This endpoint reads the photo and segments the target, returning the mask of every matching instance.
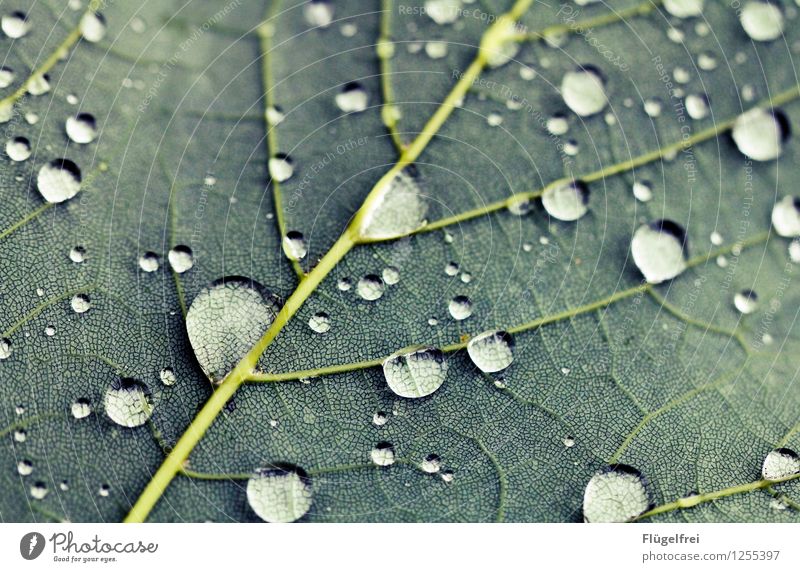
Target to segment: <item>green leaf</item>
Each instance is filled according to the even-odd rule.
[[[3,17],[23,9],[28,20],[4,22],[4,65],[14,76],[0,94],[4,146],[0,238],[2,485],[0,516],[5,521],[249,521],[267,518],[314,521],[581,521],[584,492],[593,475],[619,463],[639,471],[651,509],[637,518],[664,521],[798,521],[800,493],[794,473],[776,482],[762,480],[762,463],[773,448],[800,449],[796,268],[786,239],[770,225],[774,205],[797,192],[799,85],[792,59],[798,37],[796,5],[775,1],[785,24],[778,39],[726,3],[707,0],[700,17],[676,18],[676,7],[631,0],[583,5],[496,1],[463,4],[454,23],[439,24],[424,10],[437,2],[336,2],[329,23],[326,6],[301,2],[81,2],[52,1],[3,5]],[[638,227],[665,218],[686,229],[686,269],[670,280],[648,285],[632,257],[631,240]],[[588,192],[588,213],[572,222],[550,217],[540,198],[574,181]],[[773,110],[786,126],[778,160],[750,160],[739,149],[768,154],[778,143],[769,120],[731,136],[737,118],[749,109]],[[479,369],[469,340],[491,331],[507,332],[484,340],[513,340],[513,364]],[[564,97],[566,73],[597,69],[608,101],[597,114],[576,115],[598,83],[590,78]],[[203,311],[211,284],[245,289],[188,325],[202,335],[187,335],[185,316],[198,294]],[[412,398],[395,395],[383,374],[387,356],[416,351],[386,368]],[[749,289],[758,294],[754,312],[738,311],[733,296]],[[80,191],[71,195],[72,162],[80,171]],[[431,365],[446,373],[440,388],[431,377]],[[250,282],[270,307],[258,311]],[[626,476],[630,502],[639,487]]]

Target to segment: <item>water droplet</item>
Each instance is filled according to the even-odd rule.
[[[663,101],[659,98],[655,97],[653,98],[649,98],[645,100],[643,107],[646,114],[651,117],[657,117],[661,114],[663,107]]]
[[[173,369],[169,367],[166,367],[160,370],[159,375],[161,382],[166,386],[172,386],[177,382],[177,377]]]
[[[460,321],[469,318],[472,314],[473,309],[471,300],[466,296],[460,295],[455,297],[449,302],[448,309],[451,316],[456,320]]]
[[[775,204],[772,211],[771,218],[772,224],[777,234],[784,237],[796,237],[800,236],[800,199],[790,196],[785,196]]]
[[[589,191],[587,186],[579,181],[548,187],[544,192],[542,196],[542,204],[549,215],[561,221],[576,221],[588,212]]]
[[[8,38],[15,39],[25,36],[30,31],[31,25],[25,13],[19,11],[15,11],[7,15],[4,15],[0,21],[0,26]]]
[[[69,255],[70,260],[75,263],[83,263],[86,258],[86,250],[83,246],[77,245],[70,250]]]
[[[580,116],[591,116],[601,111],[607,104],[607,98],[604,85],[604,81],[599,71],[589,65],[575,71],[567,72],[562,79],[561,88],[562,96],[567,106],[574,112]]]
[[[296,521],[305,515],[311,507],[313,498],[312,484],[310,478],[303,469],[289,465],[282,464],[267,468],[258,468],[247,482],[247,499],[251,508],[262,520],[272,523],[287,523]]]
[[[8,87],[14,81],[15,75],[12,69],[4,66],[0,67],[0,89]]]
[[[521,65],[519,69],[520,78],[526,81],[530,81],[536,78],[536,72],[533,68],[523,65]]]
[[[515,216],[524,216],[529,213],[532,207],[532,201],[526,197],[512,196],[508,205],[508,211]]]
[[[219,279],[204,289],[193,299],[186,316],[186,330],[197,360],[205,373],[215,382],[220,382],[250,350],[273,322],[280,309],[277,298],[261,285],[249,279],[235,276]]]
[[[285,115],[282,110],[279,106],[269,106],[266,111],[266,118],[268,123],[272,126],[277,126],[285,119]]]
[[[27,89],[28,93],[34,96],[44,95],[49,92],[51,88],[48,74],[38,74],[30,77],[30,78],[27,84]]]
[[[592,477],[586,487],[584,494],[583,508],[584,520],[591,523],[603,523],[626,522],[646,511],[650,503],[643,476],[634,468],[623,465],[616,465],[600,471]]]
[[[154,272],[158,270],[160,265],[159,257],[156,253],[148,251],[143,254],[139,257],[138,263],[141,270],[145,272],[150,273]]]
[[[33,471],[33,465],[31,461],[27,460],[22,460],[18,462],[17,467],[18,474],[21,476],[29,476]]]
[[[776,158],[781,154],[783,142],[788,135],[788,124],[782,114],[776,110],[772,112],[759,108],[755,108],[738,116],[734,123],[732,130],[732,137],[739,151],[752,159],[759,161],[768,161]]]
[[[83,144],[88,144],[95,140],[97,134],[96,121],[93,115],[86,113],[80,113],[73,117],[69,117],[66,122],[66,132],[70,140],[76,143]]]
[[[312,331],[317,332],[315,333],[323,334],[329,331],[331,327],[330,318],[328,314],[324,312],[317,312],[309,319],[308,324]]]
[[[372,274],[363,277],[359,280],[356,286],[356,293],[363,299],[369,301],[373,301],[382,297],[385,290],[385,286],[383,281],[379,276]]]
[[[702,70],[706,71],[710,71],[715,70],[718,64],[716,56],[712,53],[708,52],[702,52],[698,57],[698,67]]]
[[[7,154],[11,160],[18,162],[25,161],[31,156],[32,152],[31,146],[29,140],[24,137],[16,137],[8,141],[7,141],[5,149]]]
[[[734,295],[734,305],[738,311],[744,314],[750,314],[754,312],[758,305],[758,297],[756,293],[748,288],[739,292]]]
[[[378,411],[373,414],[372,422],[375,426],[380,427],[384,426],[388,421],[388,415],[382,411]]]
[[[754,40],[763,42],[774,40],[782,35],[784,28],[784,18],[780,7],[772,3],[758,0],[746,2],[740,13],[740,21],[743,28],[749,37]]]
[[[354,113],[363,112],[368,106],[368,95],[365,89],[358,82],[350,82],[345,85],[340,93],[336,94],[335,101],[337,106],[343,113]]]
[[[425,45],[425,52],[428,57],[432,59],[440,59],[446,57],[448,51],[448,47],[446,42],[442,41],[428,41]]]
[[[11,354],[12,350],[12,346],[11,341],[7,338],[2,338],[0,341],[0,360],[4,360],[9,358]]]
[[[638,181],[634,182],[632,189],[634,197],[638,200],[642,202],[649,202],[652,198],[652,184],[648,181]]]
[[[778,480],[795,475],[800,473],[800,457],[793,450],[785,448],[781,448],[770,451],[764,460],[762,468],[762,475],[764,479],[772,481]]]
[[[453,23],[458,17],[461,10],[462,4],[461,0],[426,0],[424,6],[424,11],[435,23],[441,25]]]
[[[441,468],[441,459],[438,455],[434,454],[428,454],[422,461],[420,467],[422,471],[427,473],[432,474],[439,472]]]
[[[91,308],[91,304],[90,299],[87,294],[78,294],[73,296],[70,302],[71,307],[75,313],[82,314],[87,312]]]
[[[294,170],[292,158],[285,154],[280,153],[269,159],[268,167],[270,175],[274,180],[280,183],[286,181],[293,175]]]
[[[491,37],[481,44],[480,49],[486,56],[487,65],[491,68],[497,68],[504,65],[513,59],[519,51],[520,47],[516,37],[519,31],[517,28],[516,23],[509,19],[495,20],[495,28]]]
[[[352,283],[350,279],[344,277],[337,280],[337,288],[341,291],[345,292],[351,290],[352,286]]]
[[[81,173],[77,165],[68,159],[56,159],[42,166],[37,176],[37,188],[45,200],[50,203],[61,203],[73,197],[80,191]]]
[[[570,436],[566,436],[562,441],[564,446],[568,448],[571,448],[575,446],[575,439]]]
[[[182,245],[177,245],[168,252],[168,260],[170,265],[174,272],[181,274],[186,272],[194,266],[194,259],[192,250],[188,246]]]
[[[21,443],[25,442],[27,438],[27,434],[25,430],[23,429],[17,429],[19,430],[15,430],[14,435],[13,437],[15,442],[20,443]],[[16,414],[21,415],[22,413],[18,413]],[[23,413],[24,413],[24,407],[23,409]]]
[[[449,276],[454,276],[458,274],[459,270],[459,265],[455,262],[449,262],[445,267],[445,274]]]
[[[298,261],[304,258],[307,254],[308,250],[304,235],[298,231],[289,231],[283,238],[282,244],[285,255],[291,260]]]
[[[556,114],[548,119],[546,123],[546,128],[551,135],[563,135],[567,133],[569,129],[569,124],[565,116],[561,114]]]
[[[30,491],[31,496],[36,500],[42,500],[46,497],[49,492],[47,487],[44,482],[38,481],[31,486]]]
[[[710,111],[708,98],[703,94],[689,94],[685,100],[685,104],[688,115],[693,119],[699,120],[708,116]]]
[[[687,18],[700,15],[702,12],[704,4],[704,0],[664,0],[664,8],[672,15],[679,18]]]
[[[343,37],[349,37],[347,38],[353,37],[357,34],[358,30],[357,25],[351,22],[343,23],[340,28],[340,32]]]
[[[72,403],[71,408],[71,412],[72,416],[76,419],[82,419],[87,417],[91,414],[92,410],[91,405],[88,399],[84,398],[80,398]]]
[[[407,234],[416,230],[425,224],[425,217],[428,205],[422,196],[421,190],[415,179],[403,170],[389,181],[383,184],[374,197],[368,201],[365,212],[360,213],[360,235],[364,238],[378,240],[396,238]]]
[[[385,442],[379,442],[370,452],[370,459],[375,465],[382,466],[391,466],[395,461],[395,452],[394,447],[391,443]]]
[[[96,43],[100,41],[105,37],[106,31],[106,24],[105,19],[101,14],[93,12],[86,12],[80,20],[80,32],[84,39],[92,43]]]
[[[471,360],[482,372],[487,373],[497,372],[505,369],[510,366],[513,361],[514,340],[509,333],[502,331],[488,331],[477,335],[470,340],[467,347],[468,354]]]
[[[46,336],[51,337],[55,336],[56,332],[55,326],[49,325],[47,327],[46,325],[44,332]]]
[[[98,490],[98,495],[102,497],[108,497],[110,493],[110,485],[106,484],[102,484]]]
[[[711,233],[710,237],[710,241],[712,245],[719,246],[723,243],[723,238],[722,236],[719,232],[715,231]]]
[[[104,406],[106,414],[112,421],[122,426],[131,428],[140,426],[146,423],[153,413],[153,408],[150,391],[142,382],[129,378],[122,378],[113,382],[104,395]]]
[[[449,484],[453,482],[454,478],[454,474],[453,472],[449,470],[445,470],[440,473],[440,477],[444,483]]]
[[[311,0],[303,6],[303,14],[308,24],[314,27],[327,28],[333,20],[334,12],[334,8],[333,3],[328,0]]]
[[[788,251],[790,260],[794,263],[800,263],[800,241],[796,240],[793,240],[788,247]]]
[[[434,348],[422,348],[409,351],[403,350],[388,357],[383,363],[383,373],[389,387],[395,394],[401,397],[412,398],[424,397],[433,393],[441,387],[445,380],[448,368],[448,364],[443,352]]]
[[[634,263],[649,283],[656,284],[674,278],[684,271],[686,267],[686,235],[682,227],[676,223],[668,220],[659,220],[652,223],[640,226],[634,234],[631,245],[631,249]]]

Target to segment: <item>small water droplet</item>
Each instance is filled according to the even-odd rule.
[[[428,57],[432,59],[440,59],[446,57],[448,50],[448,46],[446,42],[442,41],[429,41],[425,43],[425,52]]]
[[[47,327],[46,325],[44,332],[46,336],[51,337],[55,336],[56,332],[55,326],[49,325]]]
[[[61,203],[73,197],[80,191],[81,173],[77,165],[69,159],[56,159],[42,166],[37,176],[37,188],[45,200],[50,203]]]
[[[388,415],[382,411],[378,411],[373,414],[372,422],[375,426],[380,427],[384,426],[388,421]]]
[[[641,181],[635,181],[632,188],[633,194],[636,199],[642,202],[649,202],[652,198],[652,184],[648,181],[645,180]]]
[[[168,260],[173,271],[179,274],[185,273],[194,266],[194,259],[192,250],[188,246],[182,245],[177,245],[168,252]]]
[[[13,437],[15,442],[20,443],[22,443],[26,441],[27,437],[27,432],[23,429],[17,429],[19,430],[15,430],[14,435]],[[22,413],[18,413],[19,416]],[[23,408],[23,412],[24,414],[24,410]]]
[[[719,232],[715,231],[711,233],[710,237],[710,241],[712,245],[719,246],[723,243],[723,238],[722,236]]]
[[[459,270],[459,265],[455,262],[449,262],[445,267],[445,274],[449,276],[454,276],[458,274]]]
[[[770,451],[764,460],[762,468],[762,475],[765,480],[776,481],[800,473],[800,457],[793,450],[785,448],[781,448]]]
[[[698,67],[702,70],[706,71],[710,71],[715,70],[718,64],[716,56],[710,52],[702,52],[698,57]]]
[[[424,11],[435,23],[441,25],[454,23],[459,16],[462,6],[462,0],[426,0],[424,6]]]
[[[588,212],[589,191],[587,186],[579,181],[548,187],[544,192],[542,196],[542,204],[549,215],[561,221],[576,221]]]
[[[49,92],[51,88],[48,74],[37,74],[30,77],[27,84],[27,89],[28,93],[34,96],[44,95]]]
[[[273,322],[280,309],[277,297],[255,281],[242,277],[235,276],[219,279],[204,289],[193,299],[186,316],[186,330],[197,360],[204,372],[215,382],[220,382],[250,350]]]
[[[754,0],[746,2],[740,13],[740,21],[744,30],[752,40],[764,42],[774,40],[782,35],[784,28],[784,18],[780,7],[772,3],[759,0]]]
[[[268,167],[270,175],[274,180],[280,183],[289,179],[294,173],[293,161],[288,155],[280,153],[269,159]]]
[[[9,358],[11,354],[12,350],[12,346],[11,341],[7,338],[2,338],[0,341],[0,360],[4,360]]]
[[[772,211],[771,218],[773,227],[778,235],[785,237],[796,237],[800,236],[800,199],[790,196],[785,196],[775,204]]]
[[[428,454],[422,461],[420,467],[422,471],[430,474],[434,474],[440,471],[441,467],[441,459],[438,455],[434,454]]]
[[[379,276],[372,274],[363,277],[359,280],[356,286],[356,293],[363,299],[369,301],[373,301],[377,300],[383,296],[385,289],[384,281]]]
[[[91,414],[92,410],[91,405],[88,399],[84,398],[79,398],[73,402],[71,406],[71,413],[74,419],[82,419],[87,417]]]
[[[584,520],[591,523],[613,523],[626,522],[646,511],[650,504],[649,496],[646,489],[644,478],[639,471],[631,467],[623,465],[616,465],[600,471],[592,477],[586,487],[584,494],[583,508]]]
[[[73,296],[70,302],[71,307],[75,313],[82,314],[87,312],[91,308],[91,304],[90,299],[87,294],[78,294]]]
[[[382,277],[385,284],[390,285],[394,285],[398,283],[400,279],[400,273],[398,268],[392,266],[385,268],[382,272]]]
[[[11,160],[17,162],[25,161],[31,156],[32,152],[31,146],[29,140],[24,137],[16,137],[7,142],[5,147],[6,153]]]
[[[173,369],[169,367],[166,367],[160,370],[159,375],[161,382],[166,386],[172,386],[176,383],[177,379],[176,375]]]
[[[601,111],[608,103],[602,76],[598,70],[590,66],[586,66],[579,70],[567,72],[562,79],[561,88],[561,94],[567,106],[574,112],[580,116],[591,116]]]
[[[645,99],[643,107],[646,114],[651,117],[656,117],[660,116],[663,108],[663,103],[661,99],[656,97]]]
[[[302,259],[307,255],[308,249],[304,236],[301,232],[292,230],[288,232],[283,238],[282,245],[284,252],[288,259],[298,261]]]
[[[788,251],[790,260],[794,263],[800,263],[800,240],[794,240],[789,244]]]
[[[302,468],[285,464],[281,464],[266,468],[258,468],[247,482],[247,499],[251,508],[262,520],[272,523],[287,523],[296,521],[305,515],[311,507],[313,498],[312,484],[309,476]]]
[[[153,408],[150,391],[144,384],[131,378],[123,378],[114,381],[106,391],[104,397],[104,406],[106,414],[112,421],[122,426],[131,428],[140,426],[146,423],[153,413]]]
[[[704,0],[664,0],[664,7],[670,15],[680,18],[686,18],[698,16],[703,12]]]
[[[84,14],[80,21],[80,32],[84,39],[92,43],[96,43],[102,40],[105,36],[107,27],[106,25],[105,18],[99,13],[91,12],[91,11]]]
[[[563,135],[567,133],[569,129],[569,124],[565,116],[561,114],[556,114],[547,119],[546,126],[548,132],[552,135]]]
[[[12,84],[14,80],[15,75],[12,69],[4,66],[0,67],[0,89],[5,88]]]
[[[31,461],[27,460],[22,460],[18,462],[17,467],[18,474],[21,476],[29,476],[33,471],[33,465]]]
[[[47,487],[44,482],[39,481],[30,486],[30,493],[32,497],[36,500],[42,500],[46,497],[49,492]]]
[[[634,262],[649,283],[657,284],[675,277],[686,269],[686,235],[682,227],[676,223],[666,220],[660,220],[639,227],[634,234],[631,245],[631,249]]]
[[[491,68],[497,68],[506,64],[516,56],[520,48],[520,44],[516,37],[519,31],[515,22],[510,19],[496,20],[494,24],[496,26],[491,37],[481,44],[480,49],[486,56],[487,65]],[[544,68],[544,60],[539,60]]]
[[[341,25],[340,30],[341,36],[349,38],[353,37],[357,34],[358,30],[357,25],[351,22],[348,22]]]
[[[266,111],[266,118],[268,123],[272,126],[277,126],[285,119],[285,115],[282,110],[279,106],[269,106]]]
[[[562,441],[564,446],[568,448],[571,448],[575,446],[575,441],[573,437],[569,436],[566,436]]]
[[[98,490],[98,495],[102,497],[108,497],[110,494],[110,485],[106,484],[102,484]]]
[[[83,144],[91,143],[97,136],[97,132],[96,121],[93,115],[86,113],[80,113],[73,117],[69,117],[66,122],[66,132],[70,140],[76,143]]]
[[[13,39],[17,39],[22,37],[29,33],[31,25],[26,14],[20,11],[15,11],[9,14],[4,15],[0,21],[0,26],[7,37]]]
[[[514,340],[509,333],[502,331],[488,331],[477,335],[470,340],[467,347],[468,354],[471,360],[482,372],[487,373],[497,372],[505,369],[511,365],[513,361]]]
[[[433,393],[441,387],[445,380],[448,368],[448,364],[443,352],[434,348],[422,348],[409,351],[404,349],[388,357],[383,363],[383,372],[388,386],[395,394],[401,397],[412,398],[424,397]]]
[[[330,318],[328,314],[324,312],[317,312],[309,319],[308,324],[312,331],[317,332],[315,333],[323,334],[329,331],[331,327]]]
[[[341,291],[345,292],[351,290],[352,286],[352,283],[350,279],[344,277],[337,280],[337,288]]]
[[[145,272],[150,273],[154,272],[158,270],[160,265],[159,256],[153,252],[149,251],[142,254],[139,258],[138,263],[141,270]]]
[[[440,472],[440,477],[444,483],[448,484],[452,483],[454,479],[454,475],[453,471],[449,470],[445,470]]]
[[[69,255],[70,260],[75,263],[83,263],[86,258],[86,250],[82,245],[77,245],[70,250]]]
[[[363,112],[368,106],[369,100],[367,92],[358,82],[350,82],[345,85],[340,93],[336,94],[335,101],[337,106],[343,113],[354,113]]]
[[[708,116],[710,112],[709,102],[707,96],[703,94],[689,94],[685,100],[685,105],[688,115],[693,119],[699,120]]]
[[[512,196],[508,205],[508,211],[515,216],[523,216],[528,214],[533,206],[531,200],[526,197]]]
[[[758,305],[758,297],[756,293],[748,288],[739,292],[734,295],[734,305],[738,311],[744,314],[750,314],[754,312]]]
[[[471,300],[466,296],[460,295],[455,297],[449,302],[448,309],[451,316],[456,320],[460,321],[469,318],[472,314],[473,308]]]
[[[391,443],[385,442],[379,442],[370,452],[370,459],[375,465],[382,466],[391,466],[395,461],[395,452],[394,447]]]
[[[776,110],[770,111],[759,108],[755,108],[738,116],[734,123],[732,130],[732,137],[739,151],[752,159],[759,161],[768,161],[776,158],[781,154],[784,141],[788,135],[788,123],[782,113]]]

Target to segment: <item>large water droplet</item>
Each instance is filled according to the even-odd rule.
[[[387,358],[383,363],[383,373],[388,385],[393,392],[399,396],[409,398],[417,398],[424,397],[433,393],[444,383],[448,368],[448,364],[443,353],[439,350],[434,348],[423,348],[410,351],[400,351]]]
[[[477,335],[470,340],[467,347],[468,354],[472,362],[484,373],[498,372],[510,366],[513,361],[514,340],[509,333],[502,331],[488,331]]]
[[[77,116],[69,117],[66,122],[66,131],[68,136],[73,142],[81,144],[88,144],[95,140],[97,134],[96,121],[93,115],[86,113],[79,113]]]
[[[308,250],[304,235],[298,231],[290,231],[283,237],[282,244],[284,252],[290,260],[298,261],[304,258],[307,254]]]
[[[353,113],[362,112],[368,107],[368,95],[365,89],[357,82],[350,82],[345,85],[340,93],[337,94],[335,99],[337,107],[344,113]]]
[[[762,475],[764,479],[772,481],[784,479],[800,473],[800,457],[793,450],[785,448],[781,448],[770,451],[764,460],[762,468]]]
[[[247,499],[251,508],[262,520],[272,523],[287,523],[296,521],[306,514],[311,507],[313,496],[311,480],[303,469],[289,465],[277,465],[273,467],[257,469],[247,484]]]
[[[52,203],[61,203],[73,197],[80,191],[81,173],[77,165],[68,159],[56,159],[42,166],[37,176],[37,188],[46,201]]]
[[[14,39],[20,38],[26,35],[30,30],[31,26],[26,14],[19,11],[15,11],[9,14],[4,15],[0,21],[0,26],[2,30],[9,38]]]
[[[379,442],[370,452],[370,459],[375,465],[382,466],[391,466],[395,461],[395,452],[394,447],[391,443],[385,442]]]
[[[215,382],[221,381],[251,349],[272,323],[280,310],[277,298],[261,285],[249,279],[235,276],[219,279],[199,292],[191,304],[186,316],[186,327],[188,336],[196,357],[203,371]]]
[[[92,43],[96,43],[100,41],[105,37],[106,31],[106,24],[105,19],[101,14],[93,12],[88,12],[81,18],[80,25],[80,32],[84,39]]]
[[[325,333],[329,331],[331,327],[330,318],[328,314],[324,312],[317,312],[309,319],[308,324],[312,331],[321,334]]]
[[[31,156],[32,152],[31,145],[28,139],[24,137],[16,137],[8,141],[7,141],[5,149],[7,154],[12,161],[19,162],[27,160]]]
[[[759,161],[768,161],[776,158],[781,154],[783,143],[788,135],[788,124],[780,112],[755,108],[738,116],[734,123],[732,130],[732,137],[739,151],[752,159]]]
[[[168,252],[168,260],[173,271],[179,274],[185,273],[194,266],[194,259],[192,250],[188,246],[182,245],[177,245]],[[152,261],[150,261],[148,267],[152,267]]]
[[[758,305],[758,297],[756,293],[748,288],[739,292],[734,295],[734,305],[737,310],[743,314],[750,314],[754,312]]]
[[[294,169],[292,160],[288,155],[280,153],[269,159],[268,166],[270,176],[279,183],[288,180],[293,175]]]
[[[153,413],[150,390],[142,383],[130,378],[115,380],[107,390],[104,397],[104,406],[106,414],[110,419],[119,425],[132,428],[140,426],[146,423]]]
[[[800,199],[792,196],[786,196],[777,202],[773,208],[771,218],[772,224],[777,234],[784,237],[796,237],[800,236]]]
[[[323,28],[327,28],[333,20],[334,12],[334,5],[328,0],[311,0],[303,6],[303,13],[306,20],[311,26]]]
[[[668,220],[660,220],[640,227],[634,234],[631,245],[631,249],[634,262],[649,283],[656,284],[675,277],[686,269],[686,235],[682,227],[676,223]]]
[[[421,190],[416,180],[407,171],[401,171],[389,181],[382,184],[376,195],[367,203],[367,210],[361,214],[360,229],[360,235],[364,238],[374,240],[380,240],[400,237],[416,230],[425,224],[425,217],[428,205],[422,196]]]
[[[784,18],[780,7],[770,2],[758,0],[754,0],[746,3],[742,9],[740,16],[740,21],[744,30],[750,38],[756,41],[769,41],[774,40],[782,35],[784,27]]]
[[[589,480],[584,493],[583,510],[585,522],[601,523],[625,522],[640,515],[648,509],[650,502],[643,477],[639,471],[630,467],[622,465],[615,465],[597,473]]]
[[[567,72],[562,79],[561,88],[562,97],[569,108],[580,116],[590,116],[599,112],[607,106],[607,98],[604,85],[604,81],[599,71],[592,67],[587,66],[579,70]]]
[[[356,286],[356,293],[363,299],[369,301],[374,301],[382,297],[385,290],[385,286],[383,281],[379,276],[372,274],[363,277],[359,280]]]
[[[448,309],[451,316],[456,320],[463,320],[469,318],[472,314],[472,301],[466,296],[460,295],[455,297],[449,302]]]
[[[542,204],[549,215],[559,220],[566,221],[574,221],[585,215],[588,211],[589,191],[585,184],[579,181],[548,187],[544,192],[542,196]]]
[[[670,14],[679,18],[686,18],[700,15],[702,12],[704,4],[704,0],[664,0],[664,7]]]

